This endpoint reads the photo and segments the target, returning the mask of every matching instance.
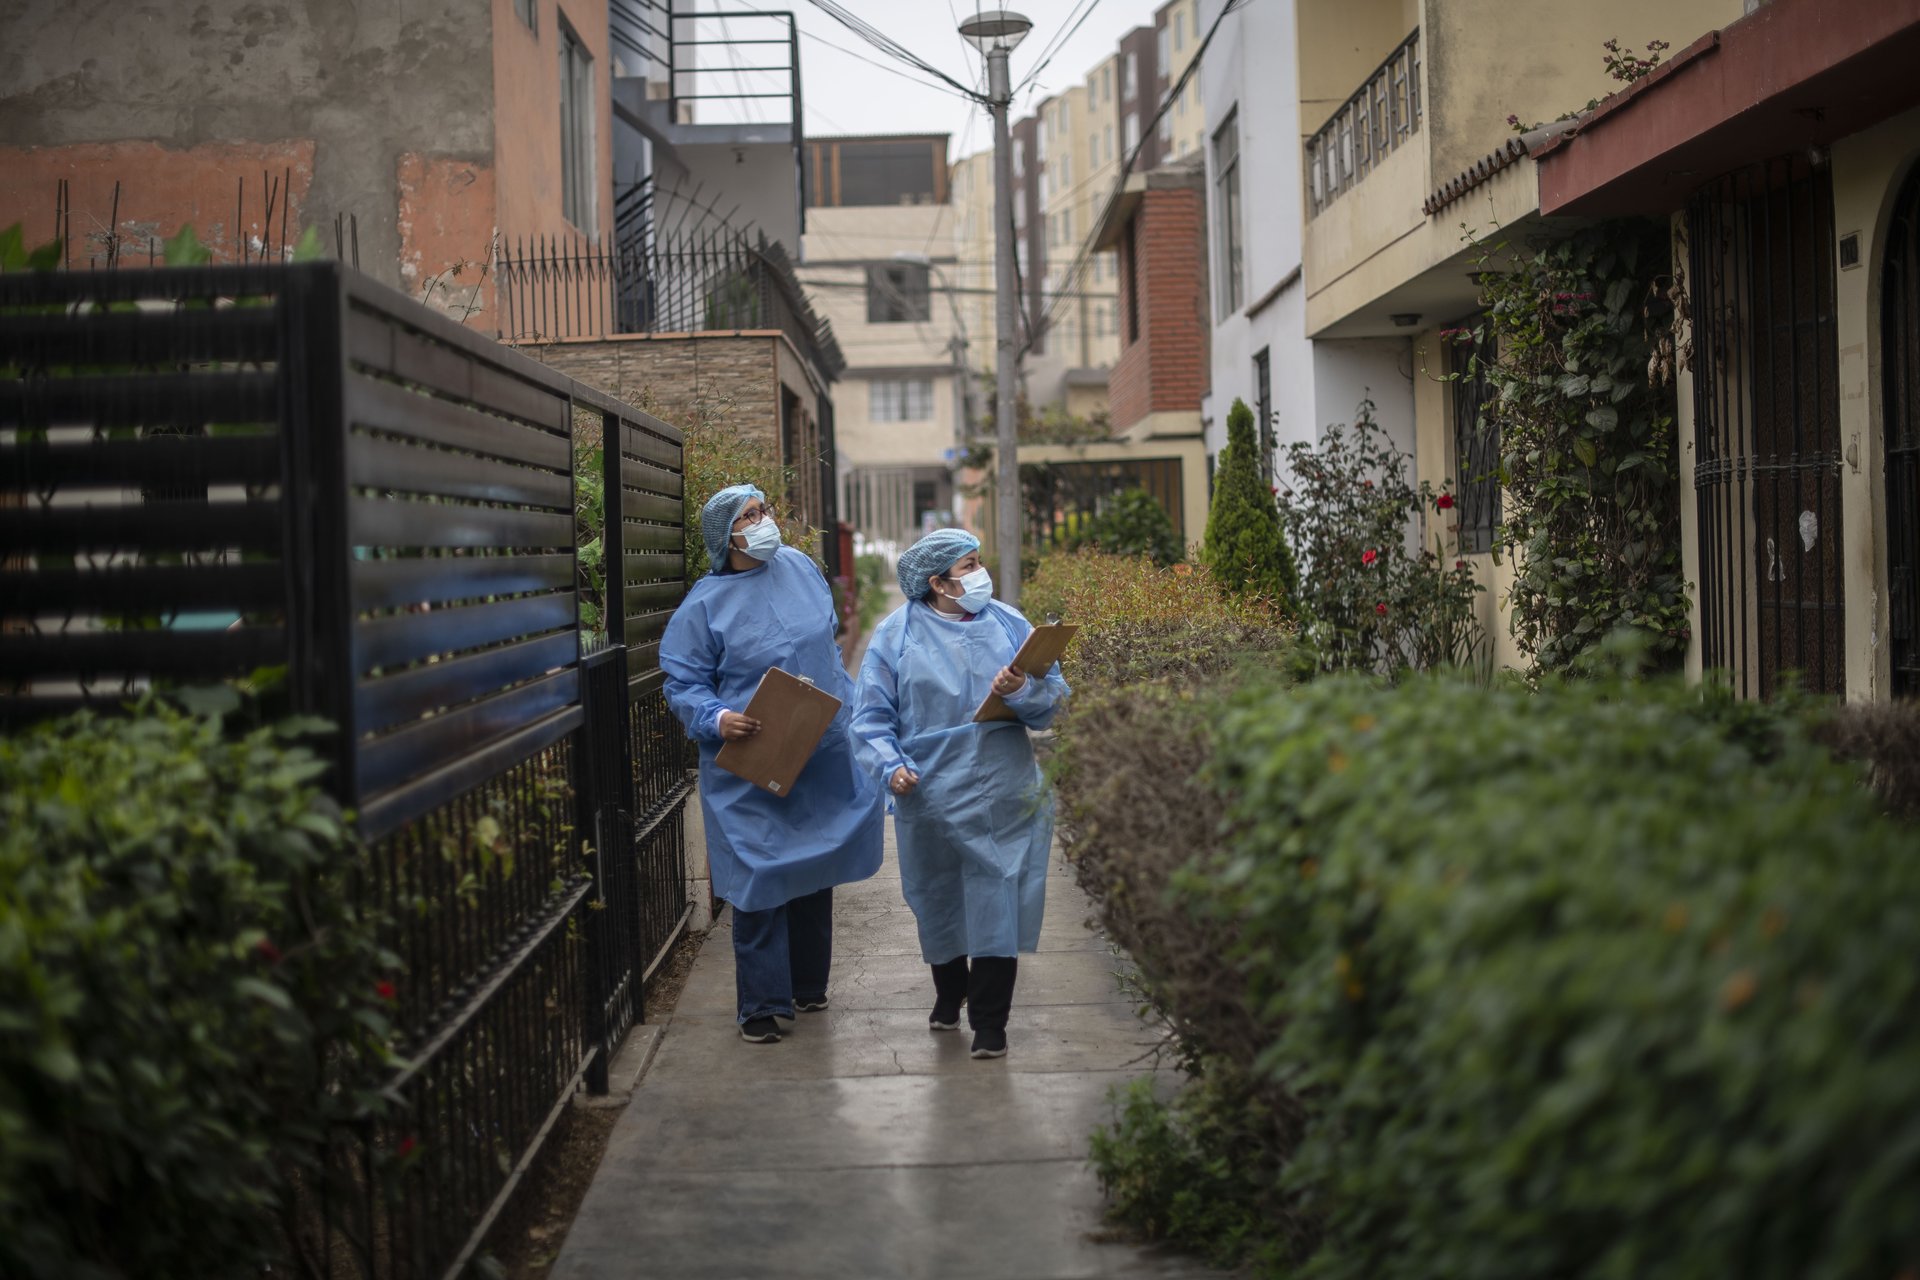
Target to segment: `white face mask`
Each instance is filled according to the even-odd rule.
[[[744,551],[748,555],[763,562],[772,559],[783,541],[778,525],[771,516],[766,516],[748,527],[742,536],[745,541]]]
[[[963,592],[958,598],[948,597],[962,610],[969,613],[979,613],[992,597],[993,583],[989,571],[982,567],[951,581],[957,581]]]

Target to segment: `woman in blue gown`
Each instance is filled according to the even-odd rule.
[[[855,764],[850,725],[854,689],[834,640],[837,613],[823,573],[805,554],[785,545],[761,490],[738,484],[716,493],[702,509],[702,533],[713,569],[692,587],[669,623],[659,652],[668,703],[699,747],[701,796],[714,894],[732,906],[739,1024],[743,1038],[758,1043],[778,1042],[780,1019],[827,1008],[833,886],[871,877],[881,865],[884,813],[880,787]],[[778,666],[842,700],[843,706],[786,796],[773,796],[713,763],[722,742],[749,738],[761,728],[743,712],[768,668]]]
[[[979,539],[961,529],[929,533],[900,557],[897,577],[908,602],[881,622],[869,644],[862,667],[854,729],[862,765],[892,794],[904,896],[916,919],[923,958],[932,968],[935,1000],[929,1023],[934,1030],[956,1030],[963,1002],[967,1007],[975,1058],[1003,1057],[1019,953],[1037,950],[1053,824],[1051,796],[1034,757],[1028,731],[1048,727],[1070,692],[1056,664],[1048,673],[1023,672],[1011,665],[1031,626],[1019,612],[991,598],[991,575],[978,564]],[[1019,719],[978,724],[971,718],[990,692],[999,692]]]

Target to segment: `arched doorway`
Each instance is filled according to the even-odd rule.
[[[1920,697],[1920,165],[1906,178],[1894,205],[1883,268],[1881,317],[1888,564],[1891,690],[1894,697]]]

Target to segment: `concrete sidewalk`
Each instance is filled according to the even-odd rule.
[[[837,891],[831,1010],[801,1016],[778,1045],[749,1045],[737,1037],[729,912],[705,943],[674,1013],[657,1031],[658,1048],[617,1127],[552,1274],[555,1280],[611,1280],[616,1277],[821,1277],[1025,1280],[1108,1277],[1198,1277],[1216,1274],[1183,1255],[1104,1241],[1101,1194],[1086,1161],[1089,1132],[1109,1115],[1107,1089],[1150,1070],[1155,1033],[1138,1020],[1116,977],[1124,963],[1085,922],[1088,904],[1055,854],[1040,954],[1022,957],[1006,1059],[974,1061],[968,1031],[930,1033],[931,978],[918,953],[912,916],[902,900],[890,818],[886,862],[878,877]]]

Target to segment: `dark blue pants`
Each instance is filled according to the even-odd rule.
[[[733,933],[739,1023],[767,1015],[794,1017],[794,1001],[824,999],[828,985],[832,947],[832,888],[828,888],[762,911],[733,910]]]

